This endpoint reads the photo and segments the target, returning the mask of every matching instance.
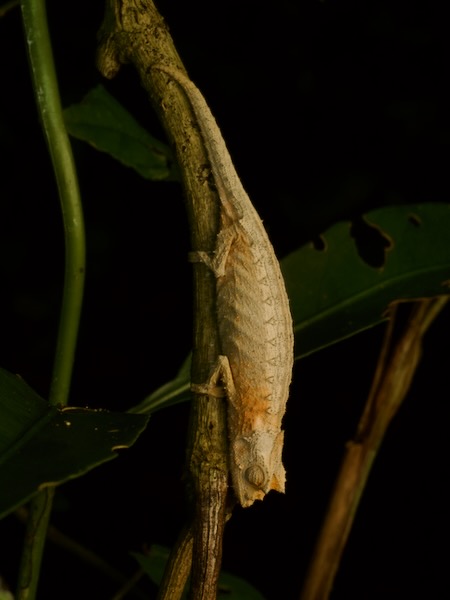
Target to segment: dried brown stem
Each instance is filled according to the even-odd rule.
[[[164,22],[151,0],[107,0],[105,18],[99,34],[100,42],[98,56],[98,66],[106,77],[114,77],[121,65],[128,62],[134,65],[175,150],[182,175],[191,232],[192,248],[213,251],[218,228],[218,201],[207,180],[208,174],[204,167],[208,162],[204,147],[189,104],[179,86],[169,83],[169,78],[162,72],[151,68],[156,65],[165,65],[185,71]],[[193,547],[193,561],[191,595],[197,600],[212,600],[216,598],[217,580],[221,559],[228,477],[227,455],[226,417],[223,399],[202,395],[194,399],[191,417],[188,451],[188,467],[190,487],[195,503],[192,529],[193,543],[188,543],[189,532],[181,537],[168,564],[169,572],[161,589],[159,600],[180,598],[184,585],[177,575],[187,572],[186,566],[191,560],[190,548]],[[194,269],[194,347],[192,369],[192,381],[206,382],[212,366],[219,354],[215,305],[215,282],[213,274],[202,264],[195,264]]]
[[[414,304],[406,328],[398,341],[394,345],[393,336],[395,308],[386,333],[370,393],[354,439],[348,443],[323,524],[316,545],[301,596],[301,600],[327,600],[331,591],[335,575],[372,465],[389,424],[401,405],[408,391],[421,355],[422,338],[434,319],[446,303],[447,297],[418,301]]]
[[[175,546],[170,556],[159,591],[158,598],[166,600],[177,600],[183,592],[188,577],[191,571],[192,564],[193,542],[193,535],[192,528],[188,526],[183,529]]]

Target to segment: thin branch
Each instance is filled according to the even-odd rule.
[[[151,68],[155,65],[169,65],[173,68],[185,71],[164,22],[151,0],[107,0],[105,17],[99,35],[98,67],[107,78],[115,77],[122,63],[133,63],[175,150],[182,175],[190,226],[192,247],[209,252],[214,249],[219,220],[218,198],[208,184],[208,175],[203,166],[209,162],[189,103],[181,89],[160,71]],[[194,398],[190,420],[187,465],[190,494],[194,502],[192,533],[193,567],[191,593],[194,600],[215,600],[217,593],[217,580],[220,567],[228,485],[226,410],[223,399],[212,396],[199,395]],[[192,368],[192,381],[206,382],[219,353],[215,303],[215,277],[205,265],[198,263],[194,265],[194,332]],[[182,572],[191,561],[191,546],[182,535],[169,562],[166,581],[160,592],[160,600],[180,598],[181,586],[176,585],[178,595],[170,595],[171,582],[176,581],[178,566],[183,563]]]
[[[192,566],[193,542],[193,534],[192,527],[186,526],[181,533],[170,555],[160,587],[158,595],[158,599],[171,600],[178,600],[183,594]]]
[[[123,600],[127,595],[131,594],[144,599],[148,598],[147,594],[140,593],[136,588],[136,586],[141,579],[147,575],[143,569],[138,569],[133,576],[126,581],[121,588],[110,600]]]
[[[370,470],[391,420],[397,412],[407,394],[420,359],[423,337],[428,328],[447,302],[447,297],[417,301],[413,305],[408,323],[398,342],[393,343],[394,318],[389,322],[370,393],[354,439],[348,443],[323,524],[316,545],[301,596],[301,600],[328,600],[333,583],[355,516]]]

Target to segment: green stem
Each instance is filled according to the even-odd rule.
[[[16,596],[16,600],[34,600],[36,595],[42,559],[46,538],[46,534],[50,517],[55,488],[50,487],[43,490],[36,495],[31,502],[21,560]]]
[[[85,241],[83,216],[75,166],[68,136],[65,127],[49,35],[44,0],[21,0],[21,6],[37,103],[52,161],[59,193],[65,233],[65,277],[61,316],[49,402],[54,405],[67,405],[83,295],[85,264]]]
[[[74,161],[64,122],[49,34],[44,0],[20,0],[21,8],[36,99],[44,133],[48,144],[59,193],[65,234],[65,266],[64,287],[60,321],[49,399],[51,405],[66,406],[68,401],[83,296],[85,265],[85,244],[84,223]],[[35,598],[47,528],[52,505],[53,489],[47,489],[37,494],[32,501],[20,569],[17,600],[31,600]]]

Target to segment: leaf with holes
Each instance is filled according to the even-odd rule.
[[[294,323],[297,358],[309,354],[378,324],[387,318],[387,309],[390,303],[449,294],[450,270],[450,204],[425,204],[412,206],[396,206],[380,209],[365,215],[364,219],[353,226],[349,223],[338,223],[321,236],[322,246],[319,250],[312,243],[287,256],[282,262]]]

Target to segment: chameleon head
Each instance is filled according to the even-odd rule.
[[[283,445],[283,432],[266,431],[261,433],[256,431],[249,435],[239,437],[232,443],[232,477],[235,493],[241,505],[245,507],[251,505],[256,500],[262,500],[267,492],[273,489],[284,493],[285,477],[285,471],[281,461],[281,457]]]

